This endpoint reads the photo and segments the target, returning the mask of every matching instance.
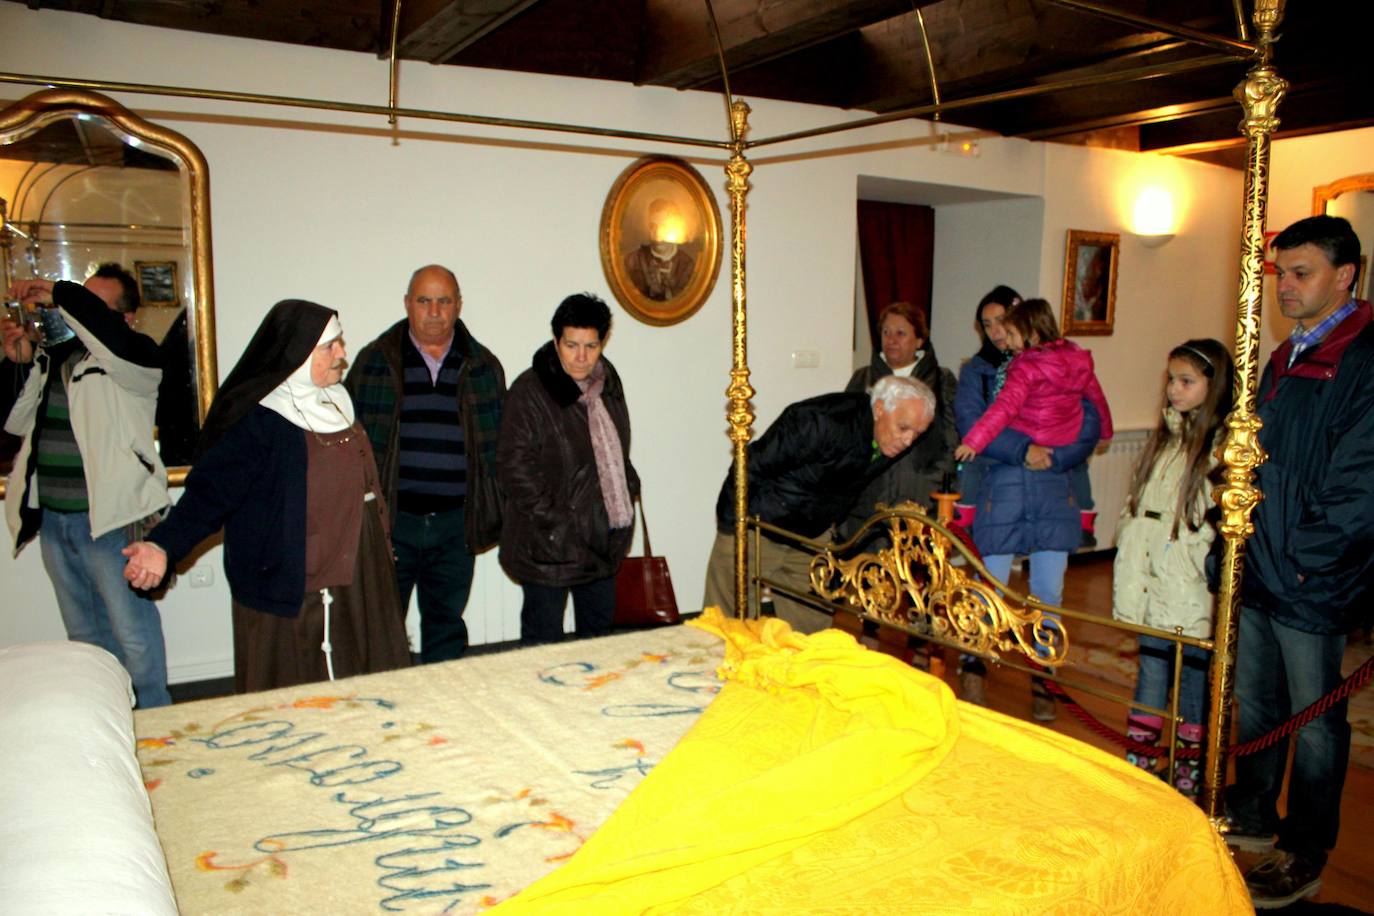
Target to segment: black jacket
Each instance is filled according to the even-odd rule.
[[[152,530],[147,539],[168,553],[169,568],[184,559],[202,540],[224,527],[224,570],[234,600],[255,610],[285,617],[297,617],[305,594],[306,432],[264,406],[257,406],[226,430],[192,468],[185,481],[185,492],[166,519]]]
[[[1286,340],[1271,356],[1258,391],[1258,413],[1263,425],[1258,438],[1269,458],[1258,470],[1258,485],[1265,496],[1254,511],[1255,532],[1246,549],[1241,602],[1292,628],[1321,635],[1345,632],[1370,617],[1371,588],[1374,584],[1374,330],[1369,303],[1364,302],[1314,349],[1303,352],[1292,368],[1286,367],[1292,344]]]
[[[842,529],[847,534],[857,530],[880,502],[892,506],[904,500],[914,501],[929,511],[932,505],[930,494],[940,488],[946,473],[951,473],[957,468],[952,453],[959,443],[955,422],[954,405],[957,383],[952,372],[940,366],[933,347],[928,341],[912,377],[926,384],[936,396],[937,408],[931,428],[917,439],[908,451],[892,462],[891,467],[877,478],[859,495]],[[845,390],[851,392],[867,392],[881,378],[892,373],[880,354],[876,352],[869,367],[855,371]]]
[[[873,413],[868,395],[847,392],[822,395],[789,405],[760,438],[748,445],[749,512],[764,521],[807,537],[817,537],[846,515],[865,486],[892,463],[875,450]],[[715,510],[719,532],[732,532],[736,516],[733,468],[722,485]]]
[[[630,548],[634,526],[611,530],[602,496],[586,408],[577,402],[582,390],[562,369],[552,340],[535,352],[532,367],[516,378],[505,398],[497,450],[497,470],[504,498],[499,558],[502,567],[517,582],[548,586],[572,586],[614,575]],[[606,376],[601,398],[620,436],[627,484],[632,498],[639,494],[639,480],[630,460],[630,421],[621,382],[613,366],[603,357]]]

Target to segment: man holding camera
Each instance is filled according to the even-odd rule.
[[[42,330],[33,341],[21,323],[8,315],[0,323],[0,338],[7,363],[0,374],[0,414],[6,431],[23,439],[7,484],[6,517],[18,552],[40,533],[40,547],[69,639],[96,645],[112,653],[130,673],[140,709],[168,704],[165,650],[158,608],[124,582],[122,550],[168,507],[167,476],[154,445],[154,415],[161,372],[158,347],[153,340],[131,328],[140,300],[136,280],[117,264],[103,264],[84,284],[36,279],[18,281],[7,296],[25,306],[43,302],[36,311]]]

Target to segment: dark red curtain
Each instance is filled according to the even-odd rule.
[[[876,318],[883,308],[894,301],[908,301],[918,306],[930,320],[933,261],[934,213],[933,207],[859,200],[858,205],[858,232],[861,265],[871,337],[875,350],[881,346]]]

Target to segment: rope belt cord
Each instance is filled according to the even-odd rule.
[[[1370,658],[1332,690],[1263,736],[1228,748],[1228,756],[1247,756],[1271,746],[1322,715],[1360,689],[1367,685],[1374,676],[1374,658]],[[1063,703],[1070,713],[1093,732],[1130,752],[1146,755],[1157,755],[1166,748],[1134,741],[1107,726],[1082,707],[1057,683],[1048,679],[1043,682],[1047,690]],[[1191,760],[1201,757],[1201,747],[1176,748],[1174,756],[1179,759]]]
[[[321,647],[325,657],[327,672],[330,681],[335,681],[335,676],[332,661],[332,644],[330,640],[330,609],[333,599],[327,587],[321,590],[324,611],[323,620],[323,640]]]

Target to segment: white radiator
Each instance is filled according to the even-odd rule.
[[[1097,514],[1096,525],[1097,549],[1107,549],[1115,546],[1116,528],[1120,513],[1126,503],[1136,462],[1152,430],[1148,429],[1118,430],[1104,453],[1095,455],[1090,459],[1089,472]]]

